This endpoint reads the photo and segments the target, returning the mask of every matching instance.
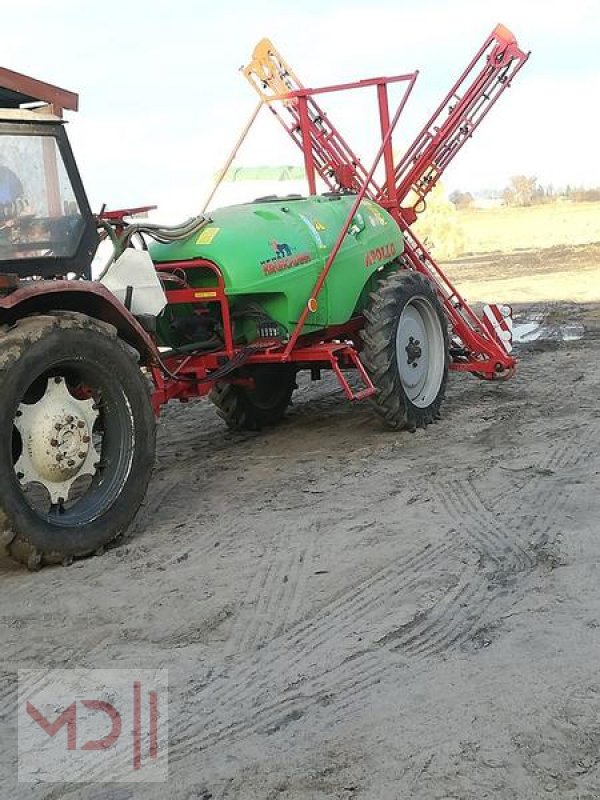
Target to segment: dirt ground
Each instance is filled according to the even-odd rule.
[[[332,380],[300,387],[285,424],[262,434],[230,434],[207,403],[167,408],[161,423],[156,469],[146,503],[127,537],[101,556],[32,574],[0,560],[2,668],[1,798],[121,800],[154,798],[184,800],[270,800],[442,798],[597,798],[600,794],[600,305],[590,302],[599,288],[589,279],[590,296],[571,303],[567,280],[563,299],[517,307],[518,314],[544,313],[560,332],[561,321],[579,320],[586,332],[580,341],[560,342],[560,336],[522,348],[519,374],[513,381],[493,385],[453,373],[441,422],[425,431],[399,435],[383,431],[366,405],[350,406]],[[170,688],[170,783],[140,786],[16,785],[16,669],[34,667],[168,667]],[[598,245],[552,261],[549,253],[502,255],[494,299],[510,302],[510,281],[530,268],[531,287],[555,280],[558,262],[574,282],[598,266]],[[451,265],[453,276],[480,283],[495,270],[488,256]]]

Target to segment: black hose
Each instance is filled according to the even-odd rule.
[[[96,280],[101,280],[106,274],[110,267],[129,245],[133,236],[138,235],[142,238],[146,235],[159,243],[166,244],[185,240],[198,232],[210,222],[210,217],[201,216],[193,217],[176,226],[167,226],[151,223],[132,223],[127,225],[119,237],[116,232],[114,226],[107,221],[99,218],[98,225],[107,232],[113,245],[113,254]]]
[[[249,347],[239,351],[235,356],[219,368],[203,378],[194,378],[173,373],[168,369],[160,357],[158,357],[158,363],[161,370],[166,376],[174,380],[189,382],[197,385],[218,380],[243,365],[246,359],[255,351],[261,348],[255,348]]]

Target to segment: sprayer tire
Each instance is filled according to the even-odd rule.
[[[243,377],[252,377],[256,386],[252,388],[239,384],[219,383],[215,385],[209,394],[209,398],[217,408],[217,412],[230,429],[257,431],[276,424],[281,421],[289,404],[296,385],[296,370],[288,365],[266,364],[254,366]]]
[[[363,348],[361,358],[370,377],[378,391],[371,404],[388,428],[413,431],[426,426],[439,418],[448,378],[449,356],[448,325],[442,306],[430,282],[421,274],[406,269],[394,273],[380,282],[378,289],[371,295],[369,304],[365,312],[366,323],[362,333]]]

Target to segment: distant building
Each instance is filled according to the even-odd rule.
[[[219,187],[209,208],[213,208],[249,202],[258,198],[275,195],[284,197],[288,195],[307,195],[307,187],[304,168],[298,166],[282,165],[275,166],[235,167],[230,169]],[[220,173],[216,173],[214,177],[216,182]]]

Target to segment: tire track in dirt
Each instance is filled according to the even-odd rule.
[[[512,540],[510,531],[505,529],[491,513],[479,500],[471,480],[437,484],[435,494],[440,505],[457,526],[459,539],[477,549],[480,554],[479,568],[464,572],[458,587],[447,594],[431,612],[398,632],[395,637],[394,649],[403,651],[413,656],[432,656],[466,642],[481,624],[491,608],[505,595],[504,587],[498,577],[531,571],[536,565],[536,558],[526,551],[520,543]]]
[[[418,616],[414,620],[387,634],[385,638],[385,645],[394,642],[392,650],[400,651],[414,658],[424,655],[434,655],[462,641],[466,631],[470,630],[477,619],[481,608],[486,602],[487,581],[477,567],[465,570],[461,577],[457,586],[449,591],[433,608]]]
[[[381,681],[389,670],[389,663],[383,661],[379,652],[366,651],[310,679],[306,679],[298,688],[286,689],[267,698],[257,707],[238,708],[238,716],[228,723],[224,721],[215,730],[208,732],[186,733],[186,740],[179,739],[171,744],[169,752],[170,761],[176,762],[196,753],[216,747],[227,741],[243,739],[255,733],[269,735],[296,721],[315,708],[328,706],[337,697],[344,697],[347,703],[354,701],[367,690]]]
[[[508,505],[515,494],[520,494],[526,491],[534,493],[540,487],[543,480],[550,475],[557,468],[567,468],[576,466],[598,450],[597,444],[595,448],[589,445],[600,434],[600,427],[598,423],[593,422],[587,427],[585,442],[577,446],[575,438],[569,440],[561,438],[553,440],[527,467],[515,468],[505,465],[501,465],[501,469],[514,474],[515,479],[519,477],[521,481],[518,485],[506,488],[499,493],[488,492],[488,498],[496,504]],[[546,435],[553,436],[557,433],[551,431]]]
[[[292,544],[290,538],[274,537],[262,554],[264,563],[251,580],[242,600],[225,647],[225,656],[229,657],[237,653],[252,651],[262,647],[265,642],[279,636],[296,621],[299,610],[302,606],[307,586],[308,566],[311,562],[315,543],[316,533],[314,524],[308,531],[302,531]]]
[[[432,563],[440,564],[447,559],[450,543],[444,542],[439,545],[426,547],[397,564],[379,570],[345,593],[324,606],[314,615],[298,624],[286,634],[271,642],[260,651],[249,656],[229,673],[212,682],[205,690],[214,711],[204,717],[200,726],[194,717],[189,725],[178,728],[179,743],[174,743],[171,752],[176,758],[184,757],[190,748],[190,740],[194,742],[193,751],[213,746],[225,737],[237,735],[268,724],[272,714],[294,710],[311,686],[310,696],[328,694],[333,688],[339,687],[347,672],[350,687],[370,686],[379,676],[382,669],[380,650],[367,645],[365,651],[330,666],[313,678],[306,678],[318,663],[328,663],[327,654],[331,637],[348,638],[360,625],[361,619],[367,631],[370,627],[369,616],[378,619],[382,601],[390,596],[397,599],[410,592],[431,573]],[[284,707],[280,696],[270,704],[259,704],[255,698],[271,694],[279,676],[289,675],[292,668],[303,688],[301,692],[286,697]],[[228,724],[224,718],[230,709],[239,722]],[[239,714],[245,705],[247,709],[247,715]]]
[[[502,574],[532,571],[538,559],[524,548],[531,543],[531,531],[527,540],[519,536],[514,526],[507,529],[485,505],[480,494],[471,481],[455,481],[451,488],[451,500],[446,496],[445,504],[451,518],[458,519],[466,530],[466,539],[495,563],[496,570],[487,573],[473,568],[464,571],[457,586],[449,591],[433,608],[399,630],[398,636],[384,637],[379,643],[389,645],[394,641],[392,650],[402,652],[410,658],[427,658],[463,643],[481,626],[484,619],[515,602],[514,595],[508,598],[502,585],[495,588],[491,582],[498,571]],[[257,703],[251,718],[217,728],[196,742],[198,748],[210,747],[222,740],[268,730],[277,716],[284,721],[293,721],[306,712],[306,705],[327,694],[327,688],[346,686],[340,664],[312,679],[309,686],[303,685],[303,692],[269,703]],[[380,674],[368,663],[368,651],[349,660],[351,674],[348,680],[349,693],[358,693],[370,687]],[[556,521],[555,510],[563,501],[563,494],[551,486],[548,490],[548,500],[555,499],[545,504],[544,512],[536,517],[537,534],[534,539],[542,538]],[[569,467],[582,461],[581,449],[561,445],[546,456],[551,464]],[[389,594],[390,587],[380,578],[379,600]],[[309,653],[322,646],[318,640],[310,642]],[[296,648],[301,642],[302,636],[290,642]],[[368,591],[369,586],[363,586],[361,591]]]
[[[255,650],[261,648],[270,637],[271,631],[280,627],[283,623],[288,612],[291,599],[289,591],[291,587],[289,579],[290,574],[297,578],[296,569],[298,557],[294,550],[290,553],[286,547],[281,547],[275,559],[271,566],[269,583],[265,586],[261,599],[261,609],[256,615],[256,624],[254,628],[253,635],[245,644],[245,650]]]
[[[431,567],[442,562],[446,557],[450,548],[449,542],[421,548],[412,556],[405,556],[396,563],[377,570],[358,584],[345,590],[321,607],[313,614],[302,619],[283,636],[270,643],[269,648],[276,657],[285,660],[290,647],[300,648],[306,653],[327,642],[335,632],[343,632],[349,627],[356,627],[389,594],[411,584],[411,577],[415,583],[428,575]],[[216,702],[231,702],[241,698],[245,692],[243,681],[238,687],[230,682],[230,673],[225,673],[222,687],[212,686],[211,693]],[[269,686],[270,679],[261,677],[263,656],[261,652],[255,652],[249,656],[246,654],[240,668],[245,671],[245,677],[258,680],[258,686]]]
[[[260,636],[261,629],[265,620],[276,586],[282,579],[278,568],[281,555],[278,551],[280,544],[278,543],[273,549],[274,560],[269,561],[266,565],[254,596],[245,606],[248,611],[242,630],[242,637],[236,649],[244,652],[255,649],[256,643]]]
[[[274,632],[274,636],[278,636],[282,634],[292,627],[303,615],[303,608],[305,600],[305,591],[308,586],[308,580],[309,576],[312,572],[313,562],[318,531],[316,528],[307,546],[299,553],[295,563],[295,568],[292,573],[291,589],[290,600],[287,613],[283,619],[282,625]]]
[[[434,655],[454,645],[465,642],[489,615],[497,618],[500,611],[506,608],[507,600],[504,585],[507,579],[519,573],[531,572],[538,564],[540,559],[538,548],[559,533],[561,526],[557,514],[558,509],[569,499],[574,487],[562,484],[558,492],[554,485],[542,486],[543,478],[538,475],[534,483],[541,488],[536,494],[544,499],[539,504],[543,512],[534,514],[531,525],[506,527],[502,519],[486,507],[480,493],[471,479],[437,485],[437,494],[445,512],[458,523],[460,533],[481,548],[481,554],[495,562],[495,570],[488,574],[474,574],[472,592],[467,585],[453,595],[449,594],[432,614],[436,619],[407,638],[400,636],[394,647],[412,653]],[[582,449],[572,444],[562,442],[550,448],[545,460],[556,467],[568,468],[578,465],[585,457]],[[470,613],[465,610],[465,603],[472,603],[474,611]],[[514,598],[508,598],[508,605],[514,602]]]
[[[480,563],[474,568],[464,570],[457,586],[449,591],[436,606],[395,631],[390,631],[380,642],[384,644],[393,644],[393,649],[405,652],[413,657],[432,656],[464,643],[481,623],[486,612],[503,592],[501,585],[494,589],[493,578],[499,574],[523,572],[533,569],[537,561],[496,519],[490,520],[491,512],[479,501],[471,480],[437,481],[430,486],[431,496],[442,512],[455,526],[457,536],[464,546],[474,547],[480,556]],[[494,565],[490,570],[489,561]]]
[[[558,478],[550,479],[561,470],[571,470],[581,467],[597,454],[599,447],[600,424],[596,423],[588,428],[585,445],[579,444],[575,441],[562,441],[551,444],[537,466],[539,470],[528,487],[527,496],[535,498],[535,502],[524,499],[516,510],[514,524],[517,534],[528,540],[533,547],[538,549],[560,534],[563,527],[560,517],[560,508],[568,504],[575,493],[579,490],[586,479],[585,467],[581,478],[561,480],[558,489],[556,485]],[[527,507],[521,514],[524,503]]]
[[[225,659],[242,650],[246,650],[246,639],[252,636],[252,627],[256,618],[256,608],[268,581],[269,573],[273,564],[269,562],[264,566],[261,560],[261,566],[255,572],[242,599],[239,603],[239,609],[236,615],[227,641],[224,648]]]
[[[509,566],[516,571],[524,570],[533,566],[534,560],[530,553],[526,551],[522,542],[514,537],[514,531],[505,528],[504,524],[485,505],[475,487],[472,479],[437,482],[432,493],[440,506],[457,527],[458,535],[480,550],[481,555],[490,559],[498,565]]]
[[[517,574],[531,572],[537,565],[540,558],[534,547],[549,535],[556,518],[555,511],[564,501],[566,492],[549,489],[546,501],[542,504],[543,512],[536,516],[536,527],[527,531],[527,537],[520,534],[517,524],[507,528],[503,521],[486,506],[471,479],[436,485],[434,492],[446,514],[457,523],[460,537],[474,543],[483,558],[491,559],[495,568],[474,572],[470,581],[465,577],[465,585],[453,593],[449,593],[430,615],[434,619],[426,624],[424,620],[418,620],[416,626],[409,625],[407,631],[399,634],[394,649],[401,649],[409,653],[435,655],[453,646],[467,642],[474,630],[483,625],[484,619],[498,615],[507,605],[505,586],[507,580]],[[563,447],[551,457],[555,463],[559,459],[565,464],[573,463],[573,454]],[[508,603],[514,603],[514,597],[510,597]]]
[[[267,623],[258,644],[262,646],[266,641],[274,639],[282,635],[298,620],[300,610],[303,604],[308,583],[308,576],[314,552],[316,536],[317,535],[314,524],[307,539],[297,543],[288,561],[288,565],[282,578],[282,590],[278,599],[272,604],[273,616]]]
[[[403,628],[399,637],[384,637],[386,645],[396,638],[392,650],[401,650],[411,658],[429,657],[463,642],[477,630],[491,611],[499,611],[514,602],[514,597],[507,597],[502,586],[490,592],[490,576],[473,569],[462,574],[459,585],[444,596],[434,609]],[[538,560],[523,548],[532,540],[523,542],[519,536],[514,543],[515,527],[507,529],[484,504],[480,494],[470,481],[455,481],[451,489],[451,500],[446,495],[446,506],[454,517],[465,527],[466,519],[469,537],[487,557],[492,559],[503,574],[533,570]],[[308,698],[305,692],[301,695],[261,707],[252,724],[241,723],[218,734],[217,738],[247,734],[254,730],[260,730],[272,723],[271,715],[283,714],[282,719],[303,713],[297,706]],[[563,495],[550,486],[547,498],[555,501],[544,503],[544,513],[536,516],[536,541],[544,535],[556,520],[555,510],[563,501]],[[357,690],[361,687],[368,688],[377,677],[377,671],[371,673],[364,663],[364,655],[352,660],[354,672],[352,686]],[[558,465],[570,466],[582,460],[581,450],[562,446],[547,455],[549,462]],[[327,686],[325,672],[320,678],[320,690]],[[493,609],[500,596],[505,596],[497,609]],[[335,686],[341,686],[340,675],[336,674]],[[204,744],[212,745],[209,736]]]
[[[43,658],[40,658],[39,653],[32,657],[30,643],[25,641],[20,649],[11,650],[11,666],[5,665],[1,668],[2,682],[0,686],[0,706],[2,710],[2,717],[8,720],[15,720],[17,713],[17,678],[19,669],[67,669],[71,667],[81,667],[87,656],[88,666],[93,667],[94,663],[90,656],[99,647],[104,643],[106,637],[96,634],[92,631],[81,635],[78,647],[74,649],[63,641],[48,643],[43,650]]]

